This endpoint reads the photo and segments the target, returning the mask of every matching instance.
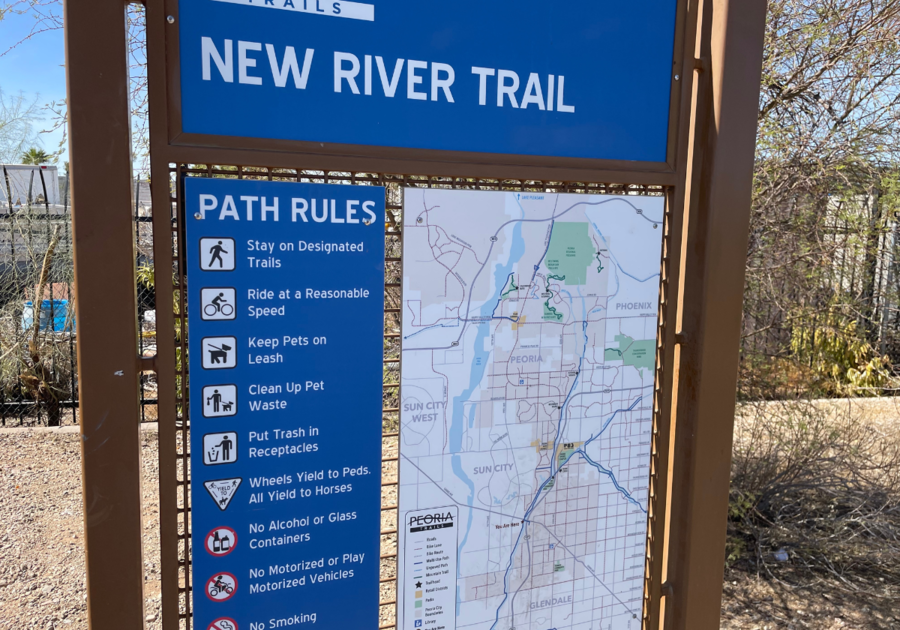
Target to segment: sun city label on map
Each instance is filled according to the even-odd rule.
[[[511,11],[509,3],[455,0],[452,5],[399,0],[377,4],[323,0],[180,0],[178,15],[182,128],[185,133],[321,142],[319,149],[331,150],[326,143],[502,154],[665,162],[673,72],[676,0],[645,0],[629,3],[612,0],[574,0],[558,6],[543,0],[519,0]]]
[[[640,627],[646,530],[663,204],[662,197],[518,193],[407,189],[404,198],[404,257],[408,262],[403,275],[399,518],[405,529],[399,548],[398,600],[401,630],[466,628],[470,630],[636,630]],[[418,553],[437,543],[455,562],[455,574],[440,577],[440,586],[449,584],[454,615],[416,616]]]
[[[198,627],[258,629],[308,624],[326,628],[361,627],[377,624],[379,552],[384,245],[384,188],[191,178],[185,183],[189,289],[188,294],[192,446],[193,530],[200,538],[193,544],[193,571],[206,594],[194,598]],[[334,357],[353,357],[353,375]],[[347,596],[357,603],[351,611],[341,606]]]

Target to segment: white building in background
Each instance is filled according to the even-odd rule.
[[[54,165],[0,165],[0,213],[14,211],[28,205],[43,205],[58,206],[62,204],[60,192],[58,167]]]

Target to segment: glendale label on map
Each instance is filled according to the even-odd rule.
[[[379,593],[384,251],[384,188],[222,179],[185,179],[189,336],[192,510],[193,610],[195,627],[249,630],[288,627],[314,627],[328,630],[377,627]]]
[[[641,624],[659,280],[664,208],[663,197],[490,192],[406,189],[404,201],[401,440],[400,444],[398,628],[402,630],[549,630],[637,630]]]

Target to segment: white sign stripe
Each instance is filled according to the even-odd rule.
[[[303,13],[368,21],[374,21],[375,5],[343,0],[214,0],[216,1],[255,7],[284,10]]]

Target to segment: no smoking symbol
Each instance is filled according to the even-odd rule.
[[[209,626],[207,630],[238,630],[238,625],[233,619],[225,617],[214,620]]]

